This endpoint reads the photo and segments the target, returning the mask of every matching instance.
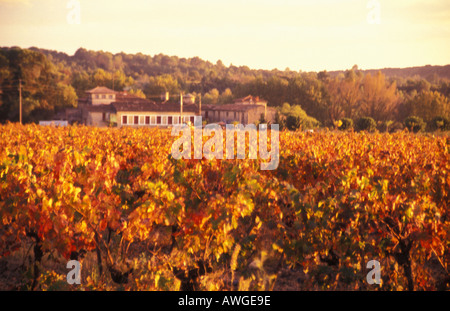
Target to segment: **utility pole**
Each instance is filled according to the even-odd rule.
[[[20,124],[22,124],[22,81],[23,80],[19,79],[19,102],[20,110],[19,114]]]
[[[267,103],[265,103],[265,106],[264,119],[266,122],[267,123],[268,122],[267,119]]]
[[[112,78],[112,82],[113,92],[115,89],[115,66],[113,63],[113,69]]]
[[[202,116],[202,95],[200,92],[199,97],[199,115]]]
[[[183,124],[183,94],[184,93],[180,92],[180,124]]]

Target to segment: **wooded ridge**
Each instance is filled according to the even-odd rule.
[[[356,65],[345,71],[306,72],[289,70],[274,70],[251,69],[246,66],[226,66],[219,60],[214,64],[196,57],[186,58],[161,54],[153,55],[117,53],[79,49],[72,56],[62,52],[36,48],[2,47],[0,51],[0,122],[19,121],[19,89],[23,98],[23,119],[25,123],[51,119],[64,108],[76,106],[78,98],[84,97],[87,90],[101,85],[119,91],[125,90],[134,95],[158,101],[163,93],[168,92],[174,99],[181,92],[201,96],[203,104],[226,104],[237,98],[251,95],[266,99],[269,106],[289,108],[288,115],[299,111],[317,120],[321,125],[328,126],[343,118],[355,119],[368,116],[379,122],[402,122],[409,116],[417,116],[428,122],[437,116],[449,118],[450,66],[430,66],[406,68],[389,68],[377,70],[360,70]]]

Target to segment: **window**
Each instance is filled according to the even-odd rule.
[[[177,116],[173,116],[173,123],[174,125],[179,124],[179,117]]]
[[[156,124],[159,125],[161,124],[161,116],[157,116],[156,119]]]
[[[111,121],[110,120],[110,113],[106,112],[102,113],[102,121],[107,122]]]
[[[234,115],[234,119],[237,120],[237,112],[235,110]]]
[[[137,125],[139,124],[139,116],[134,116],[134,124]]]
[[[102,97],[102,99],[105,99],[106,97],[107,96],[103,94]]]
[[[122,117],[122,124],[127,124],[127,116],[125,115],[123,116]]]
[[[113,95],[109,95],[108,98],[111,99],[113,98]]]
[[[195,120],[194,116],[191,116],[190,119],[191,124],[194,124],[194,120]]]
[[[148,125],[150,124],[150,116],[145,116],[145,124]]]
[[[173,124],[173,121],[171,120],[173,120],[172,117],[173,116],[168,116],[168,124],[171,125]]]
[[[95,99],[99,99],[99,95],[97,93],[95,96]]]

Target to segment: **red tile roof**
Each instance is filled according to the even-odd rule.
[[[93,94],[115,94],[119,93],[106,87],[101,86],[90,90],[86,91],[86,93]]]
[[[79,105],[80,103],[83,104],[87,104],[89,101],[89,99],[85,97],[86,98],[79,98],[78,101]]]
[[[121,92],[116,94],[116,100],[117,102],[122,101],[149,101],[149,100],[133,95],[126,92]]]
[[[114,107],[110,105],[90,105],[86,107],[87,111],[92,112],[114,112]]]
[[[224,105],[209,105],[205,107],[202,108],[202,110],[223,111],[241,111],[239,112],[247,111],[253,109],[264,107],[265,106],[253,104],[226,104]]]
[[[134,112],[132,111],[141,112],[180,112],[180,102],[167,102],[159,103],[130,94],[126,92],[116,92],[105,87],[97,87],[86,92],[91,94],[96,93],[101,93],[105,94],[110,93],[116,94],[115,101],[108,105],[90,105],[87,98],[79,98],[79,104],[85,104],[88,112],[116,112],[123,111]],[[198,113],[198,105],[194,104],[188,104],[184,103],[183,108],[183,112],[191,112]]]
[[[120,102],[114,102],[111,104],[117,112],[120,111],[127,111],[150,112],[180,112],[180,103],[171,103],[167,102],[161,103],[157,103],[149,101],[122,101]],[[198,112],[198,106],[193,104],[188,105],[183,105],[183,112]]]
[[[255,103],[255,104],[259,102],[267,102],[257,97],[259,96],[253,97],[255,96],[248,95],[248,96],[241,98],[236,99],[234,102],[237,104],[246,102]]]
[[[153,111],[155,103],[150,101],[122,101],[118,102],[113,102],[111,105],[114,109],[116,112],[123,111],[135,111],[139,112],[148,111]]]

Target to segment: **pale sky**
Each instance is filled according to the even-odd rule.
[[[253,69],[284,69],[288,67],[292,70],[312,71],[349,69],[356,63],[361,69],[398,68],[427,65],[450,65],[450,0],[234,0],[144,0],[0,0],[0,46],[37,47],[65,52],[72,56],[79,47],[96,50],[154,55],[160,53],[188,58],[196,56],[214,63],[220,59],[226,65],[247,66]],[[73,9],[67,7],[71,2],[80,4],[80,24],[74,23]],[[379,16],[371,3],[380,3]],[[380,24],[374,23],[378,15]]]

